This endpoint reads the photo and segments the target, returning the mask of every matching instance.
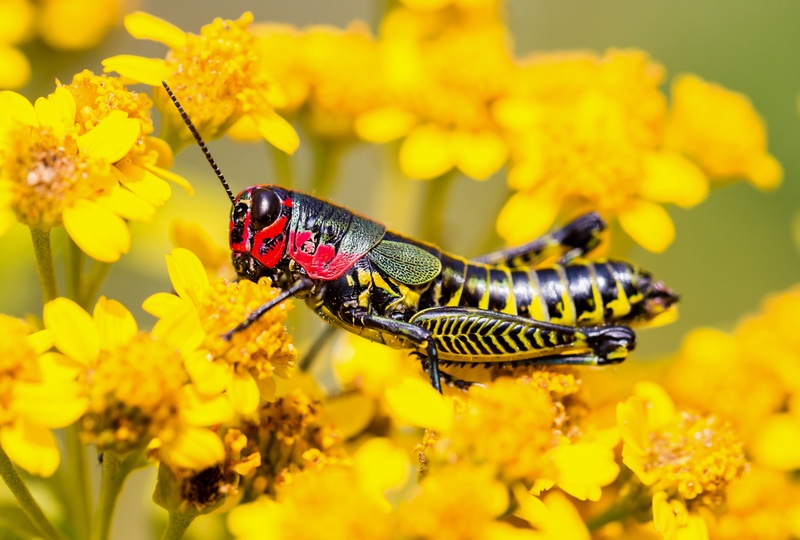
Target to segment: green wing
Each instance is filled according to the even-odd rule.
[[[437,257],[414,245],[386,240],[382,240],[369,251],[368,257],[378,268],[397,281],[409,285],[419,285],[429,282],[440,274],[442,266],[440,261]]]

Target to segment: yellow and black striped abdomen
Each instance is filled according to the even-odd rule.
[[[513,268],[472,263],[464,259],[442,254],[442,275],[422,299],[419,309],[437,306],[470,307],[495,311],[562,325],[597,325],[630,320],[638,314],[638,305],[645,296],[636,284],[649,282],[649,278],[637,268],[625,262],[610,260],[589,261],[576,260],[564,265],[554,265],[537,269]]]

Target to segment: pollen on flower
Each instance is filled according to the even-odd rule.
[[[746,463],[742,446],[728,423],[720,421],[717,417],[687,412],[682,412],[676,422],[664,430],[650,434],[649,457],[645,464],[645,470],[660,475],[660,483],[672,485],[682,497],[689,500],[696,499],[702,504],[711,505],[719,503],[729,482],[743,473],[746,468]]]
[[[270,285],[267,278],[257,284],[249,281],[229,282],[218,280],[211,284],[208,293],[197,308],[206,334],[204,347],[212,351],[216,357],[222,358],[238,372],[249,373],[258,381],[277,375],[284,378],[288,377],[288,371],[296,364],[297,352],[284,325],[290,305],[285,302],[266,313],[245,330],[234,334],[230,342],[226,342],[220,337],[246,319],[251,312],[275,298],[281,292]]]
[[[179,403],[182,388],[188,379],[180,355],[174,347],[147,334],[140,334],[130,342],[117,348],[103,351],[95,369],[89,374],[90,394],[90,405],[81,422],[81,433],[84,441],[93,443],[100,449],[111,449],[122,452],[145,446],[155,437],[168,441],[174,435],[180,422]]]
[[[623,461],[645,485],[658,492],[665,493],[668,500],[676,500],[689,508],[717,506],[724,499],[726,488],[732,480],[742,475],[748,468],[742,444],[729,423],[714,415],[685,411],[676,412],[670,397],[661,387],[652,383],[638,383],[636,390],[637,395],[618,406],[617,415],[624,442]]]
[[[124,111],[128,117],[140,122],[142,135],[153,133],[153,123],[149,113],[153,103],[146,94],[132,91],[126,88],[120,78],[106,75],[96,75],[87,69],[74,75],[71,82],[66,86],[76,100],[76,125],[81,135],[97,125],[100,121],[108,116],[111,111],[118,110]]]
[[[63,212],[78,200],[95,198],[108,193],[116,183],[113,177],[108,163],[100,159],[78,152],[75,133],[69,133],[62,137],[57,137],[50,126],[34,127],[19,125],[5,140],[0,149],[0,176],[12,182],[14,195],[12,207],[19,221],[28,226],[46,230],[61,225]]]
[[[275,495],[280,486],[291,483],[298,473],[305,471],[317,471],[329,465],[346,461],[342,438],[322,418],[322,403],[310,398],[298,389],[272,403],[263,403],[257,412],[257,422],[245,419],[236,430],[246,436],[247,445],[241,450],[242,455],[261,454],[261,461],[254,467],[240,473],[246,477],[247,496],[252,498],[261,494]]]
[[[547,466],[544,453],[557,445],[561,434],[554,426],[558,412],[547,392],[533,385],[530,381],[501,378],[486,387],[471,387],[469,394],[469,400],[464,410],[456,413],[455,425],[445,450],[480,463],[486,461],[496,464],[506,479],[537,478],[543,473]]]

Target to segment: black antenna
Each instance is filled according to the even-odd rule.
[[[221,182],[230,200],[235,204],[236,200],[229,186],[215,161],[211,155],[199,133],[191,121],[181,105],[171,90],[166,81],[162,81],[163,86],[179,112],[183,120],[191,132],[209,163]]]

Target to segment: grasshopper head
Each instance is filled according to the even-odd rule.
[[[234,266],[240,277],[254,281],[265,276],[270,277],[275,283],[282,272],[281,263],[286,257],[286,249],[292,209],[292,198],[289,190],[273,185],[260,185],[247,188],[237,196],[232,207],[230,223],[230,245],[232,252]]]

